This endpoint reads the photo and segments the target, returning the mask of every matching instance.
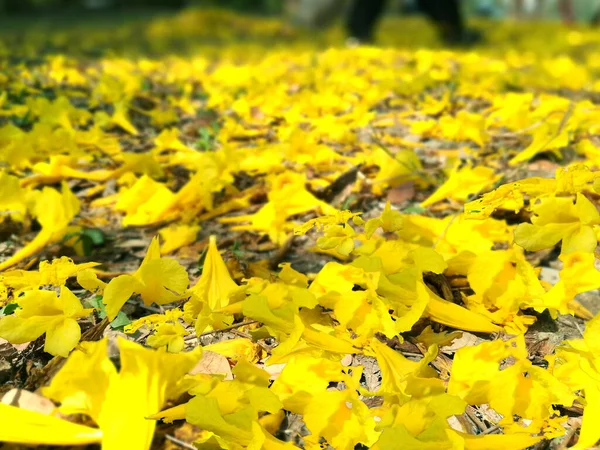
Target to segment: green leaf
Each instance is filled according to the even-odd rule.
[[[424,208],[417,204],[415,204],[409,206],[402,210],[402,213],[411,214],[423,214],[427,212],[427,209]]]
[[[123,311],[119,311],[119,312],[115,318],[110,324],[111,328],[114,329],[121,329],[127,325],[128,325],[132,322],[131,321]]]
[[[94,228],[83,229],[82,234],[83,236],[88,237],[95,246],[100,246],[104,244],[105,242],[105,235],[100,229]]]
[[[9,315],[13,314],[16,309],[18,308],[18,304],[16,303],[10,303],[0,309],[0,314]]]
[[[98,295],[91,299],[88,300],[89,305],[94,308],[98,311],[98,315],[100,319],[104,319],[106,316],[105,306],[102,301],[103,297]],[[131,321],[123,311],[119,311],[119,312],[115,318],[110,324],[111,328],[116,329],[122,330],[123,327],[131,323]]]
[[[104,319],[106,316],[105,307],[102,301],[103,297],[99,295],[96,295],[93,299],[89,299],[88,301],[89,305],[98,311],[98,314],[100,319]]]

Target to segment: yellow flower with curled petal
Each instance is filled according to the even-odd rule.
[[[3,317],[0,321],[0,336],[14,344],[19,344],[33,341],[45,333],[46,335],[44,350],[53,355],[67,357],[70,351],[79,343],[81,332],[77,319],[89,315],[93,309],[84,309],[79,299],[67,288],[63,286],[59,297],[54,291],[35,290],[27,292],[16,300],[20,308],[14,314]]]
[[[597,244],[596,228],[600,221],[600,215],[594,205],[582,194],[578,192],[575,205],[570,198],[557,197],[542,199],[532,207],[533,215],[530,223],[520,223],[515,230],[515,243],[530,251],[537,251],[552,247],[562,240],[562,253],[566,254],[579,251],[588,252],[593,252]]]
[[[354,250],[355,245],[354,238],[357,235],[353,228],[347,225],[332,225],[325,230],[324,235],[318,238],[316,244],[319,249],[324,250],[333,250],[340,254],[340,255],[347,256]]]
[[[145,257],[137,271],[132,275],[121,275],[111,280],[103,289],[103,302],[106,306],[106,313],[109,320],[113,320],[127,300],[135,293],[139,294],[146,305],[156,303],[160,305],[169,303],[180,299],[185,292],[189,282],[187,272],[175,259],[161,258],[158,236],[152,240]]]
[[[217,247],[215,236],[210,236],[206,255],[201,276],[197,283],[189,291],[197,296],[199,301],[207,303],[211,310],[223,307],[229,305],[229,294],[238,287],[231,277],[223,259]]]
[[[168,422],[179,419],[185,419],[189,423],[197,426],[205,431],[197,443],[202,444],[209,440],[221,448],[235,450],[249,449],[282,450],[293,450],[293,445],[278,440],[265,430],[258,418],[266,413],[275,414],[281,410],[282,403],[274,392],[269,387],[269,373],[242,359],[237,362],[231,373],[236,377],[232,380],[220,381],[216,378],[199,380],[189,391],[194,397],[188,402],[153,415],[151,419],[162,419]]]

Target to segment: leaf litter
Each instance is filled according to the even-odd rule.
[[[597,246],[600,190],[596,52],[599,36],[595,31],[549,24],[494,24],[487,44],[469,51],[440,49],[419,20],[389,19],[382,26],[382,47],[343,48],[337,27],[315,38],[276,19],[246,17],[219,10],[186,10],[176,15],[150,18],[108,29],[24,30],[18,42],[2,36],[0,115],[0,252],[0,318],[1,442],[36,446],[100,444],[105,449],[194,448],[419,448],[590,448],[600,440],[600,368]],[[419,47],[406,39],[419,34]]]

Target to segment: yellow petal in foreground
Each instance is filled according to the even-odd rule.
[[[533,446],[545,438],[542,436],[531,436],[525,433],[517,434],[500,434],[478,435],[472,435],[464,433],[459,433],[464,439],[464,450],[504,450],[508,449],[515,450],[525,449]]]
[[[100,442],[103,434],[101,430],[77,424],[52,416],[0,403],[0,442],[25,444],[30,445],[81,445],[92,444]]]
[[[303,417],[308,429],[315,435],[323,436],[333,448],[341,450],[350,450],[355,448],[357,444],[361,443],[367,446],[373,445],[379,436],[379,432],[375,431],[376,423],[365,403],[359,400],[358,395],[350,389],[342,391],[327,391],[313,397],[305,409]]]
[[[162,409],[171,396],[178,395],[176,385],[197,363],[201,355],[200,350],[187,353],[172,354],[165,351],[147,349],[138,344],[119,338],[118,343],[120,351],[121,369],[117,371],[108,357],[106,339],[98,342],[88,343],[79,350],[74,352],[54,378],[49,387],[43,389],[43,393],[52,399],[61,403],[61,411],[65,413],[80,413],[89,415],[99,426],[103,433],[102,444],[103,450],[149,450],[153,438],[156,422],[147,418]]]

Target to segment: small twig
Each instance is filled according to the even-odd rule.
[[[259,322],[255,320],[251,320],[249,321],[243,322],[229,326],[224,328],[208,331],[203,333],[199,336],[196,335],[196,333],[192,333],[184,338],[185,341],[193,340],[197,337],[202,337],[218,333],[227,331],[244,326],[254,324]]]
[[[567,431],[563,437],[560,443],[556,448],[556,450],[563,450],[567,448],[569,443],[575,434],[579,427],[573,424],[571,424],[571,426]]]
[[[335,180],[331,184],[321,191],[315,193],[316,197],[330,204],[336,196],[347,186],[356,181],[358,172],[362,166],[361,164],[354,166],[347,171],[343,173]]]
[[[442,274],[438,274],[430,272],[424,275],[424,280],[432,284],[438,291],[441,295],[441,297],[450,302],[454,302],[454,296],[452,290],[448,281],[446,277]]]
[[[179,447],[191,450],[198,450],[195,446],[191,444],[181,440],[171,435],[167,434],[166,433],[165,438],[168,440]]]
[[[283,260],[288,252],[291,248],[294,240],[295,235],[291,235],[284,243],[280,248],[276,250],[269,260],[269,267],[271,270],[275,270]]]
[[[573,320],[572,318],[573,323],[580,334],[582,338],[583,336],[584,338],[584,333],[580,326],[575,319],[574,317]]]
[[[478,427],[481,432],[485,432],[488,428],[477,416],[473,407],[469,405],[465,408],[465,412],[471,421]]]
[[[500,430],[501,428],[499,425],[495,424],[481,432],[479,435],[483,435],[495,433],[495,432]]]

